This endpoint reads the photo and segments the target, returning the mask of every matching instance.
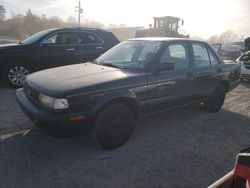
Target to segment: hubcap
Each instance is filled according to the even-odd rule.
[[[9,70],[8,74],[8,78],[11,83],[16,86],[22,86],[24,83],[27,75],[30,74],[29,70],[26,68],[22,66],[15,66]]]
[[[116,119],[112,121],[111,121],[108,127],[107,126],[106,138],[111,141],[112,141],[122,138],[122,137],[125,133],[126,132],[125,130],[125,126],[124,122],[120,119]]]

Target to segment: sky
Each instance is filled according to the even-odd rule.
[[[185,20],[183,30],[192,36],[198,36],[204,38],[230,30],[234,31],[237,35],[246,37],[250,36],[250,0],[150,0],[146,1],[140,0],[128,0],[124,1],[118,0],[82,0],[81,2],[84,13],[83,16],[86,19],[98,21],[106,25],[113,24],[124,24],[127,26],[141,26],[148,27],[148,25],[153,23],[153,16],[172,16],[179,17]],[[24,13],[30,8],[34,14],[40,15],[44,14],[48,17],[57,16],[64,20],[65,20],[70,16],[76,17],[77,15],[74,10],[78,4],[78,0],[0,0],[0,4],[4,5],[7,11],[7,17],[11,17],[11,12],[15,14],[20,13]]]

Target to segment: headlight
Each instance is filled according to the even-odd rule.
[[[45,106],[50,107],[48,108],[59,109],[65,109],[69,107],[69,105],[67,99],[58,99],[48,96],[41,94],[39,94],[39,99],[40,103],[41,103]]]

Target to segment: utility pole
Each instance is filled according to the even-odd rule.
[[[79,1],[79,5],[76,7],[75,8],[75,12],[79,13],[78,14],[78,25],[81,26],[81,14],[83,13],[83,9],[81,7],[81,1]]]

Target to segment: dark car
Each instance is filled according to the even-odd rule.
[[[207,43],[185,39],[155,38],[142,38],[140,39],[132,39],[119,44],[108,51],[91,63],[66,66],[46,70],[29,75],[27,78],[24,88],[17,90],[16,96],[20,105],[29,118],[37,125],[44,127],[53,133],[67,132],[71,130],[77,130],[90,129],[98,145],[106,149],[112,149],[120,146],[126,142],[130,137],[138,115],[160,111],[194,103],[203,103],[205,109],[210,112],[215,112],[219,111],[223,104],[225,98],[225,94],[235,88],[239,84],[240,68],[239,64],[225,64],[211,47]]]
[[[112,47],[119,43],[119,40],[114,35],[114,34],[108,31],[100,29],[84,28],[64,28],[60,29],[51,29],[42,31],[16,44],[0,45],[0,75],[6,82],[12,86],[18,87],[22,86],[27,75],[32,72],[44,69],[60,66],[90,61],[95,59]]]

